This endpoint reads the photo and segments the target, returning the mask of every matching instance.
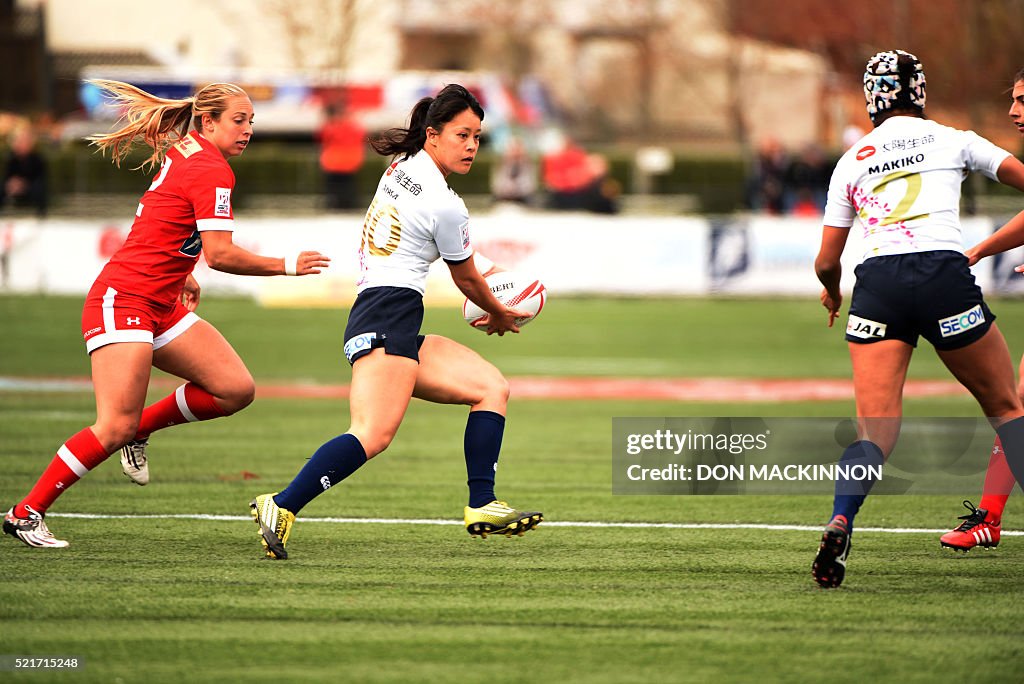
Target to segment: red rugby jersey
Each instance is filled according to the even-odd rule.
[[[233,230],[233,214],[231,196],[235,181],[233,172],[223,155],[211,143],[193,130],[168,150],[159,172],[140,201],[132,228],[123,246],[111,258],[96,279],[117,290],[145,297],[157,303],[172,303],[179,294],[186,278],[194,268],[202,249],[201,232],[205,230]]]

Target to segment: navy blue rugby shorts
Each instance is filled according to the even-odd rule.
[[[982,338],[996,318],[987,306],[963,255],[951,250],[869,257],[855,269],[856,280],[853,292],[845,338],[851,343],[871,343],[887,339],[897,339],[916,347],[919,336],[924,336],[936,349],[945,350],[962,348]]]
[[[399,287],[373,287],[365,290],[358,295],[349,315],[344,335],[344,351],[350,365],[375,348],[383,347],[388,354],[406,357],[419,361],[418,351],[425,337],[420,333],[424,312],[422,295],[414,289]]]

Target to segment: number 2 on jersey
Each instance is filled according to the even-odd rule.
[[[381,203],[374,199],[367,212],[364,222],[360,250],[368,250],[369,254],[375,256],[390,256],[397,248],[401,238],[401,227],[397,207],[391,204]]]
[[[165,159],[158,174],[149,187],[148,191],[156,190],[162,183],[166,177],[170,169],[173,160],[166,156]]]
[[[899,180],[906,180],[906,187],[903,197],[889,215],[880,221],[879,225],[884,226],[927,217],[929,213],[906,215],[919,195],[921,190],[922,181],[920,173],[904,171],[897,171],[887,175],[872,189],[872,193],[876,196],[887,188],[892,183]],[[866,218],[868,208],[862,207],[859,213],[862,219]]]

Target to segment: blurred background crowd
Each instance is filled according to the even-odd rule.
[[[497,206],[600,213],[762,213],[805,216],[819,214],[835,159],[868,127],[859,80],[865,59],[879,49],[906,48],[921,57],[928,75],[929,116],[954,126],[972,129],[1017,153],[1019,140],[1006,119],[1007,87],[1023,61],[1024,4],[1013,0],[864,0],[852,2],[741,0],[508,0],[499,4],[480,0],[226,0],[216,3],[183,0],[171,9],[122,0],[0,0],[0,143],[2,212],[75,216],[108,210],[123,197],[135,198],[146,183],[141,174],[118,173],[81,141],[85,135],[110,128],[118,114],[85,79],[114,77],[167,97],[185,96],[210,81],[234,81],[247,89],[256,105],[256,143],[234,166],[239,179],[236,202],[240,210],[289,212],[362,211],[373,192],[384,161],[367,152],[366,135],[402,123],[413,102],[448,82],[462,82],[478,96],[486,110],[484,145],[472,174],[451,181],[473,210]],[[967,212],[1004,202],[998,188],[978,179],[965,192]]]

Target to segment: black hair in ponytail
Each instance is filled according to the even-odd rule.
[[[446,85],[435,97],[428,97],[420,99],[412,110],[408,128],[391,128],[370,137],[370,144],[377,153],[386,156],[401,155],[412,156],[422,149],[426,141],[426,131],[428,127],[439,131],[457,115],[469,109],[483,121],[484,111],[479,102],[465,87],[457,84]]]

